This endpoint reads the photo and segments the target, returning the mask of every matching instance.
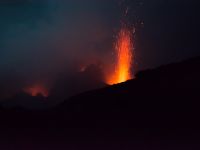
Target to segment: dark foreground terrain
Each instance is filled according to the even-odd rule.
[[[131,80],[127,82],[102,89],[81,94],[66,101],[55,108],[50,110],[40,111],[30,111],[20,108],[10,109],[0,108],[0,117],[1,121],[0,126],[0,149],[5,150],[40,150],[92,149],[124,149],[144,150],[148,149],[157,150],[165,149],[176,150],[195,150],[200,149],[200,92],[199,88],[200,82],[200,57],[179,63],[163,66],[154,70],[149,70],[140,72],[135,80]]]

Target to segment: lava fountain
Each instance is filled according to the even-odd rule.
[[[49,96],[49,92],[48,91],[44,86],[39,84],[36,84],[30,87],[25,88],[24,91],[25,92],[28,94],[29,94],[34,97],[40,95],[42,95],[44,97],[48,97]]]
[[[133,75],[131,69],[132,69],[133,61],[133,45],[132,41],[133,39],[133,35],[131,31],[126,27],[124,27],[119,31],[115,45],[115,54],[116,58],[114,66],[112,70],[112,73],[108,75],[107,80],[107,84],[111,85],[120,83],[124,82],[133,78]]]

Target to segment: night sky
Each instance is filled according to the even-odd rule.
[[[19,90],[21,90],[24,86],[29,85],[35,82],[41,82],[50,86],[58,77],[62,73],[66,74],[66,78],[72,74],[80,64],[89,63],[93,63],[97,61],[105,64],[109,62],[109,57],[112,50],[114,37],[120,26],[120,22],[122,18],[124,10],[129,9],[126,21],[136,27],[136,31],[134,41],[137,64],[137,70],[142,70],[148,68],[154,68],[161,65],[186,59],[192,57],[200,55],[199,44],[199,31],[200,23],[199,19],[200,15],[199,4],[198,0],[104,0],[0,0],[0,83],[1,95]]]

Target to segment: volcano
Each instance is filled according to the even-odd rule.
[[[39,111],[31,111],[19,108],[6,109],[1,107],[0,112],[1,122],[1,138],[5,138],[3,135],[11,137],[17,137],[19,143],[21,138],[28,140],[27,137],[31,136],[31,142],[33,138],[43,140],[43,136],[48,135],[46,138],[47,141],[54,141],[51,143],[48,142],[47,147],[63,145],[63,147],[74,146],[78,149],[82,149],[83,143],[89,149],[94,149],[100,146],[104,147],[111,146],[117,149],[121,146],[136,149],[138,146],[147,149],[154,149],[159,150],[166,147],[166,143],[170,149],[174,147],[178,149],[185,147],[190,147],[200,148],[199,140],[200,130],[200,126],[199,117],[200,113],[199,106],[200,95],[199,91],[200,79],[200,58],[195,58],[189,60],[160,67],[156,69],[148,70],[138,73],[136,79],[112,86],[88,92],[72,97],[56,107],[47,110]],[[149,138],[152,143],[149,148]]]
[[[112,110],[120,112],[128,111],[133,112],[148,112],[157,111],[159,115],[159,111],[173,112],[188,111],[198,111],[199,102],[198,100],[200,97],[199,92],[200,78],[200,58],[195,58],[183,62],[171,64],[159,67],[160,68],[140,72],[136,75],[136,79],[131,80],[126,82],[91,92],[81,94],[70,99],[71,103],[68,101],[60,106],[63,107],[76,108],[76,105],[81,106],[82,109],[86,111],[90,110],[93,111],[108,111]],[[196,109],[192,108],[195,107]]]

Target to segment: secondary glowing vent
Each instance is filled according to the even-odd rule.
[[[25,88],[24,91],[25,92],[28,94],[29,94],[34,97],[40,95],[42,95],[44,97],[48,97],[49,94],[47,88],[46,90],[46,86],[45,88],[44,86],[39,84],[35,84],[35,85]]]

